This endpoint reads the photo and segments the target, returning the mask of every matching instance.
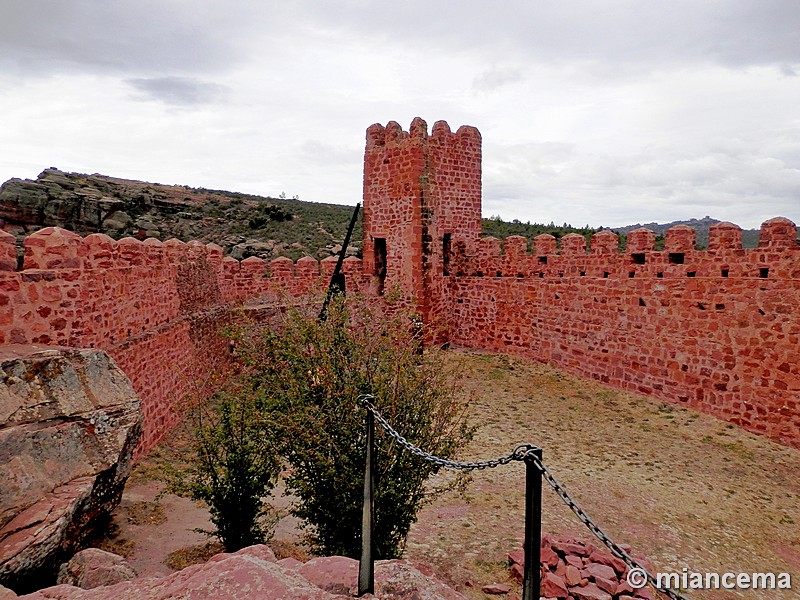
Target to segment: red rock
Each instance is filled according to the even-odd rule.
[[[484,593],[493,595],[506,594],[512,590],[510,586],[506,584],[496,584],[483,585],[482,590]]]
[[[325,591],[301,575],[297,569],[287,568],[270,559],[272,554],[265,546],[254,546],[232,554],[221,554],[204,564],[194,565],[165,577],[150,577],[128,581],[114,585],[85,590],[68,585],[58,585],[23,597],[24,600],[42,600],[56,598],[63,600],[114,600],[118,598],[204,599],[231,598],[255,598],[293,600],[335,600],[343,597],[339,594],[333,594]],[[424,575],[407,560],[388,560],[375,563],[375,598],[385,598],[427,600],[465,600],[463,595],[435,580]],[[349,571],[350,559],[329,556],[329,560],[313,559],[326,575],[318,573],[315,577],[324,586]]]
[[[524,550],[518,550],[508,553],[508,559],[510,564],[518,564],[524,566]]]
[[[581,557],[572,555],[567,555],[565,558],[567,564],[575,567],[579,569],[582,569],[584,565],[584,561]]]
[[[600,578],[611,580],[617,578],[614,569],[608,566],[596,563],[588,563],[583,570],[583,573],[595,578],[599,577]]]
[[[616,580],[611,580],[600,577],[595,577],[595,582],[598,587],[612,595],[616,593],[617,588],[617,584]]]
[[[547,572],[543,577],[540,583],[540,595],[541,595],[547,598],[568,598],[568,592],[567,587],[563,579],[553,573]]]
[[[518,564],[514,564],[511,568],[511,576],[515,581],[522,582],[524,578],[524,574],[523,567]]]
[[[554,549],[562,554],[566,555],[587,556],[588,554],[586,547],[582,544],[557,540],[553,540],[552,546]]]
[[[551,547],[547,546],[540,549],[540,558],[541,564],[546,565],[549,567],[555,567],[558,563],[559,559],[558,555]]]
[[[354,559],[338,556],[332,557],[321,557],[312,559],[296,569],[301,575],[321,589],[331,593],[340,594],[354,594],[357,590],[359,562]]]
[[[130,580],[136,577],[136,572],[121,556],[95,548],[88,548],[77,553],[67,562],[62,564],[58,572],[57,583],[73,585],[83,589],[91,589],[102,586],[106,586]]]
[[[612,596],[599,588],[594,583],[590,583],[584,587],[574,587],[569,589],[570,592],[576,600],[612,600]]]
[[[464,596],[436,579],[426,576],[413,566],[411,561],[399,559],[391,560],[377,561],[375,565],[375,597],[380,598],[395,598],[399,600],[466,600]]]
[[[634,591],[634,596],[637,598],[641,598],[647,600],[656,600],[657,597],[655,592],[649,587],[645,587]]]
[[[303,563],[297,559],[293,557],[287,557],[277,561],[277,565],[278,564],[285,567],[294,569],[300,567]]]
[[[622,578],[618,584],[616,594],[623,594],[628,593],[633,594],[635,590],[629,585],[625,578]]]
[[[608,553],[598,551],[594,551],[589,555],[589,560],[593,562],[606,565],[611,567],[620,575],[625,573],[628,568],[624,561]]]
[[[574,586],[579,585],[582,578],[581,574],[579,569],[572,565],[568,565],[565,570],[565,581],[568,586]]]
[[[559,561],[556,567],[553,571],[555,574],[562,578],[564,578],[566,570],[566,566],[564,562],[563,561],[559,559]]]
[[[45,348],[37,346],[9,346],[0,342],[0,369],[14,385],[0,383],[0,514],[0,578],[18,586],[35,585],[41,572],[56,572],[64,558],[72,556],[80,549],[79,542],[103,524],[103,518],[119,504],[123,488],[132,467],[132,455],[141,435],[143,418],[139,401],[129,379],[104,351],[93,349]]]

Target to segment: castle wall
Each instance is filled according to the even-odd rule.
[[[582,235],[563,236],[559,249],[552,235],[537,236],[528,255],[526,238],[508,237],[502,250],[499,239],[485,238],[476,243],[460,242],[452,260],[457,271],[447,279],[453,303],[449,317],[451,341],[456,345],[524,355],[553,364],[579,375],[695,408],[781,442],[800,447],[800,250],[794,223],[778,217],[762,225],[760,247],[742,250],[740,228],[727,222],[711,229],[708,251],[695,251],[694,230],[683,226],[667,231],[665,251],[654,251],[655,233],[642,229],[629,234],[626,251],[620,254],[616,235],[606,231],[595,234],[589,251]]]
[[[23,270],[17,271],[13,236],[0,232],[0,344],[7,343],[93,347],[107,351],[129,377],[142,402],[145,421],[140,453],[149,449],[180,419],[179,403],[189,395],[203,395],[209,374],[223,366],[229,353],[228,344],[218,333],[220,325],[227,323],[236,307],[247,301],[275,303],[325,288],[335,265],[335,258],[320,262],[308,257],[295,262],[282,257],[269,263],[255,257],[240,261],[224,257],[219,246],[194,242],[123,239],[117,242],[100,233],[82,237],[60,228],[46,228],[26,238]],[[348,257],[343,264],[349,290],[358,290],[363,283],[361,260]]]

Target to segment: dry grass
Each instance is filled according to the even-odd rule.
[[[169,568],[178,571],[192,565],[206,562],[212,557],[224,551],[224,547],[220,542],[214,541],[210,541],[203,544],[184,547],[169,553],[164,562]]]
[[[592,517],[616,540],[633,545],[634,552],[651,558],[662,571],[682,570],[721,572],[788,571],[800,583],[800,451],[784,447],[697,412],[566,375],[550,367],[522,359],[457,351],[452,358],[462,361],[467,386],[476,395],[470,412],[483,426],[463,457],[473,459],[506,455],[519,443],[530,442],[543,448],[545,464]],[[423,510],[409,537],[407,556],[433,564],[440,576],[469,596],[483,599],[481,591],[463,586],[468,578],[480,584],[507,580],[506,553],[522,546],[525,466],[519,463],[477,473],[465,496],[441,498]],[[545,489],[543,531],[592,540],[591,534],[549,489]],[[730,592],[692,592],[692,599],[735,598]],[[797,592],[781,593],[781,598],[798,598]]]

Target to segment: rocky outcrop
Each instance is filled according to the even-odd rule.
[[[100,176],[79,176],[54,169],[46,169],[34,180],[11,179],[0,187],[0,217],[10,224],[39,227],[46,226],[63,226],[74,231],[112,231],[132,225],[132,219],[128,212],[141,213],[153,206],[154,195],[126,189],[120,181]]]
[[[69,585],[59,585],[22,597],[26,600],[56,599],[63,600],[95,600],[125,598],[158,600],[176,599],[246,599],[255,598],[293,600],[338,600],[352,597],[356,587],[358,564],[356,560],[340,557],[319,558],[292,566],[287,562],[278,562],[269,547],[261,545],[246,548],[234,554],[219,554],[204,564],[192,566],[166,577],[140,579],[109,586],[85,590]],[[376,561],[375,568],[375,595],[364,595],[364,599],[403,600],[465,600],[464,596],[422,572],[406,560]]]
[[[17,591],[41,587],[43,581],[53,581],[59,564],[81,547],[96,525],[119,503],[124,484],[130,472],[132,455],[141,434],[142,417],[139,402],[127,378],[108,355],[99,350],[7,345],[0,348],[0,583]]]
[[[35,180],[12,179],[0,185],[0,229],[16,236],[20,257],[24,235],[45,227],[61,227],[82,235],[104,233],[115,239],[126,237],[212,241],[220,245],[234,258],[242,259],[254,256],[268,260],[285,255],[295,260],[309,254],[320,259],[336,254],[343,238],[352,213],[351,207],[302,202],[296,199],[272,198],[235,193],[122,179],[96,174],[67,173],[54,168],[44,169]],[[360,228],[356,228],[347,255],[359,255]]]

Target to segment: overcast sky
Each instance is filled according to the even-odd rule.
[[[371,123],[397,120],[406,130],[413,118],[477,126],[483,135],[483,216],[497,214],[509,220],[612,226],[710,216],[749,228],[779,214],[800,222],[800,0],[501,0],[407,0],[403,2],[263,0],[0,0],[0,183],[12,177],[33,178],[46,167],[152,181],[276,196],[282,192],[304,200],[353,204],[360,201],[365,130]]]

